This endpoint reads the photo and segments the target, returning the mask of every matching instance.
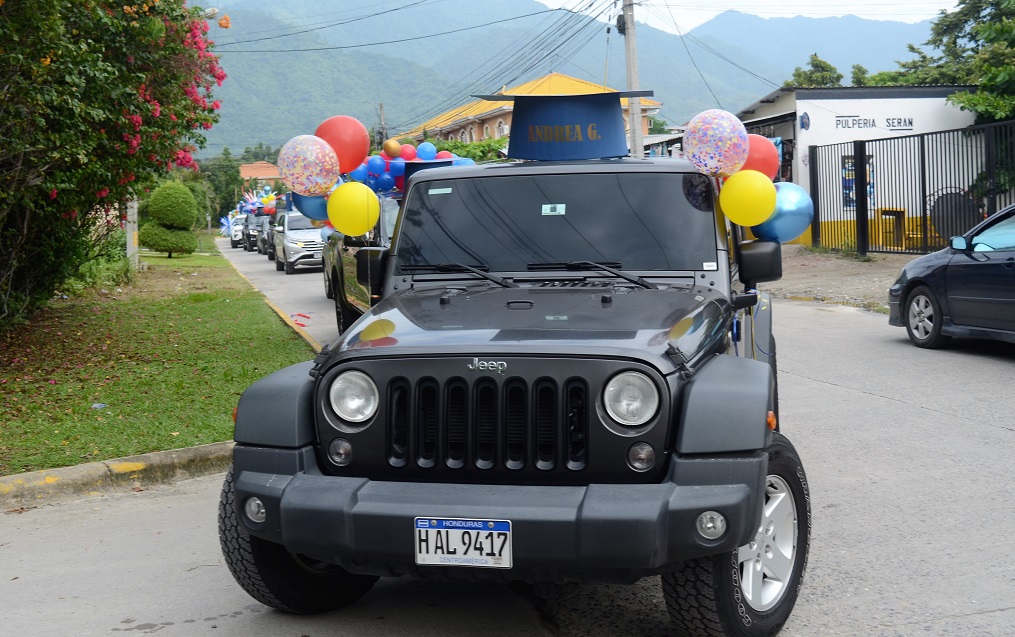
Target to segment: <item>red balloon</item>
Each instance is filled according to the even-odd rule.
[[[403,144],[401,147],[402,150],[400,156],[406,161],[410,161],[416,158],[416,148],[410,144]]]
[[[772,141],[760,135],[754,134],[748,134],[749,147],[747,159],[740,170],[754,170],[762,173],[774,180],[779,171],[779,158],[778,151]]]
[[[327,119],[318,126],[315,132],[315,136],[324,139],[334,150],[338,159],[340,172],[344,174],[350,172],[363,163],[369,153],[370,144],[369,133],[362,123],[350,116],[338,115]]]
[[[436,159],[453,159],[453,154],[449,151],[443,150],[436,153]]]
[[[395,185],[398,190],[404,190],[404,184],[405,178],[403,174],[394,178],[395,180]]]
[[[392,158],[383,150],[382,150],[377,154],[387,161],[388,161]]]

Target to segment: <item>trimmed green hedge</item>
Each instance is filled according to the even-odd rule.
[[[152,194],[148,201],[147,212],[152,221],[168,228],[191,230],[197,218],[197,205],[193,195],[187,186],[177,181],[167,181],[158,187]]]

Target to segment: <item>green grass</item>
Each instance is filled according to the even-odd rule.
[[[228,440],[232,437],[232,412],[242,391],[255,380],[288,365],[313,358],[314,351],[220,255],[198,254],[169,259],[145,253],[141,260],[148,265],[130,285],[103,293],[92,291],[67,300],[56,300],[28,324],[0,335],[0,476]]]

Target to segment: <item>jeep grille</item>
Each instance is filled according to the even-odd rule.
[[[542,470],[565,468],[574,472],[586,466],[589,417],[588,387],[581,378],[570,378],[561,383],[549,378],[540,379],[531,384],[520,378],[510,378],[500,384],[492,378],[482,377],[470,382],[462,377],[440,382],[430,377],[414,383],[400,376],[389,383],[386,418],[389,463],[399,467],[411,464],[425,469],[441,464],[453,469],[472,467],[485,470],[497,467],[519,470],[531,467]]]

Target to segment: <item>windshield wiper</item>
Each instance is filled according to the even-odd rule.
[[[488,269],[488,266],[483,265],[476,267],[458,263],[443,263],[439,264],[419,264],[401,265],[402,270],[408,272],[428,270],[434,270],[438,272],[458,272],[465,271],[473,273],[504,287],[513,288],[519,285],[502,278],[485,272],[482,268]]]
[[[658,289],[655,285],[640,277],[633,276],[619,270],[622,265],[618,262],[597,262],[580,260],[574,261],[555,263],[534,263],[528,264],[527,269],[531,271],[550,270],[559,269],[563,268],[569,270],[592,269],[597,269],[602,270],[627,281],[649,289]]]

